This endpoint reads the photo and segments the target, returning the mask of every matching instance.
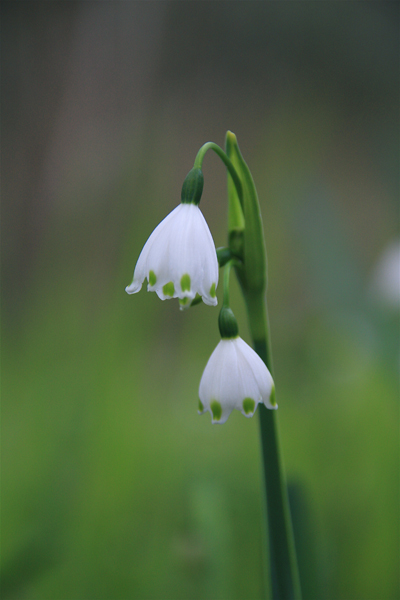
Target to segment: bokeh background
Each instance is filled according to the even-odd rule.
[[[175,301],[162,303],[154,294],[126,295],[138,254],[155,225],[179,203],[181,185],[199,147],[209,139],[223,145],[227,128],[235,132],[258,187],[267,240],[269,269],[268,293],[282,446],[291,499],[304,598],[319,600],[392,600],[399,597],[399,204],[399,6],[398,2],[272,1],[2,2],[2,115],[2,599],[9,600],[258,600],[263,598],[261,480],[258,421],[233,414],[224,426],[211,426],[209,416],[197,416],[197,390],[202,371],[218,339],[217,310],[202,305],[181,314]],[[205,187],[201,205],[218,247],[226,241],[226,174],[217,156],[209,154],[204,161]],[[243,338],[250,341],[238,286],[232,283],[232,303]]]

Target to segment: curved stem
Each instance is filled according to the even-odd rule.
[[[231,161],[225,152],[218,145],[213,142],[207,142],[200,148],[196,156],[194,163],[194,168],[200,168],[201,170],[203,160],[206,153],[210,149],[214,151],[221,159],[223,161],[229,172],[235,185],[240,201],[243,207],[243,195],[242,186],[241,182],[233,165]]]

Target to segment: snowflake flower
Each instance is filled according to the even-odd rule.
[[[275,399],[274,384],[271,374],[262,360],[250,346],[238,336],[221,340],[210,357],[202,376],[199,388],[199,415],[207,411],[212,414],[212,423],[225,423],[233,409],[239,410],[247,417],[253,416],[257,406],[262,401],[268,409],[276,409],[277,405]]]
[[[155,291],[160,299],[179,298],[181,308],[188,307],[197,294],[202,297],[204,303],[213,306],[217,305],[216,291],[218,280],[218,264],[215,246],[209,228],[199,207],[194,203],[182,202],[159,224],[150,236],[142,250],[136,265],[132,283],[126,287],[126,293],[131,294],[136,293],[141,289],[144,279],[148,280],[148,291]]]

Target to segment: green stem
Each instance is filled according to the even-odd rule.
[[[229,303],[229,284],[230,272],[232,265],[232,261],[229,261],[226,265],[224,270],[223,291],[223,306],[229,308],[230,304]]]
[[[259,409],[264,475],[267,510],[270,568],[270,574],[273,600],[301,600],[301,594],[299,578],[286,483],[280,453],[277,411],[269,410],[260,404]],[[272,358],[267,310],[264,294],[248,294],[244,293],[248,314],[249,324],[255,350],[265,363],[272,374]]]
[[[242,186],[241,182],[233,165],[231,161],[225,152],[218,145],[213,142],[207,142],[200,148],[197,154],[195,159],[193,168],[197,168],[201,169],[203,160],[206,153],[210,149],[214,151],[221,159],[223,161],[229,172],[235,185],[241,203],[243,206],[243,197]]]

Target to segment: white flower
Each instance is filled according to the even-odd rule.
[[[400,306],[400,241],[393,241],[386,248],[379,259],[373,273],[373,277],[371,282],[369,291],[372,300],[383,308],[399,310]]]
[[[135,268],[132,284],[126,287],[126,292],[130,294],[136,293],[141,289],[144,279],[148,280],[148,291],[155,291],[162,300],[169,298],[179,298],[181,307],[188,306],[198,293],[207,305],[217,305],[216,291],[218,280],[218,264],[215,246],[208,226],[198,206],[192,203],[181,203],[153,231],[142,250]]]
[[[273,379],[262,359],[255,352],[243,339],[238,336],[233,338],[221,340],[210,357],[202,376],[199,388],[199,414],[209,411],[212,416],[212,423],[224,423],[233,409],[239,410],[247,417],[252,417],[259,402],[263,402],[268,409],[276,409]]]

